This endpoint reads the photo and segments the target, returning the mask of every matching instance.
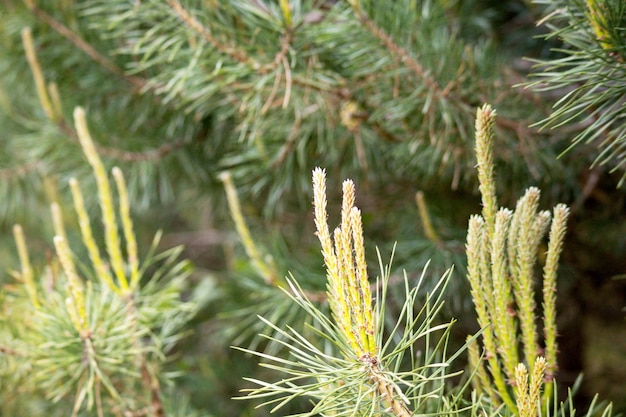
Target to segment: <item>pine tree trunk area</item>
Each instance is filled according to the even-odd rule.
[[[564,401],[582,373],[582,383],[572,400],[579,414],[595,399],[613,402],[613,413],[626,413],[626,23],[626,1],[558,0],[401,0],[0,0],[0,317],[0,416],[263,416],[305,413],[332,396],[319,394],[333,371],[316,381],[285,377],[285,369],[305,374],[338,351],[358,358],[352,373],[374,386],[355,403],[381,408],[371,415],[410,415],[419,395],[398,381],[376,354],[374,338],[394,334],[393,317],[408,317],[425,307],[452,267],[435,324],[456,322],[442,331],[454,348],[465,347],[467,335],[479,332],[469,260],[470,222],[482,210],[486,225],[497,215],[487,212],[476,144],[479,110],[493,105],[493,205],[514,209],[530,186],[540,189],[535,217],[524,226],[543,239],[536,242],[532,307],[540,338],[535,345],[539,357],[547,351],[546,292],[542,293],[549,253],[548,220],[560,202],[569,207],[565,238],[558,266],[556,310],[559,401]],[[318,396],[297,398],[272,414],[257,386],[266,383],[267,390],[303,384]],[[412,340],[396,367],[444,361],[429,351],[432,341]],[[452,362],[449,386],[465,381],[471,360],[465,353]],[[518,416],[507,404],[493,413],[463,408],[457,415]],[[371,321],[380,305],[368,302],[386,292],[380,336]],[[333,268],[349,277],[354,263],[356,290],[341,286]],[[508,320],[520,320],[515,300],[504,307]],[[510,260],[503,274],[512,282],[519,265]],[[293,359],[309,348],[314,352],[303,367]],[[517,234],[502,244],[512,260]],[[324,186],[311,177],[317,166],[324,170]],[[349,390],[351,380],[337,380],[336,391]],[[311,203],[328,198],[328,214]],[[413,414],[447,414],[426,406]],[[346,338],[332,345],[329,328]],[[534,356],[525,362],[531,386]],[[508,378],[505,389],[516,392],[517,380]],[[519,324],[515,350],[525,344]],[[344,415],[341,408],[318,415]]]

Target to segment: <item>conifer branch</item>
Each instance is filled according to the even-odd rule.
[[[251,69],[258,70],[262,68],[262,65],[250,57],[244,52],[231,45],[226,44],[214,37],[209,28],[204,26],[183,7],[178,0],[167,0],[167,2],[174,12],[188,27],[201,36],[214,47],[225,55],[240,63],[250,67]]]
[[[469,221],[466,250],[468,262],[468,279],[471,285],[471,293],[479,324],[483,330],[482,337],[485,349],[485,359],[489,365],[489,370],[492,376],[497,396],[491,399],[497,403],[502,400],[510,410],[515,410],[516,406],[508,391],[507,384],[501,368],[498,356],[498,347],[494,329],[492,325],[492,315],[490,310],[492,305],[491,296],[494,292],[490,280],[490,268],[487,267],[490,263],[486,241],[487,234],[484,219],[477,215],[473,215]]]
[[[364,27],[368,29],[374,36],[378,38],[388,51],[392,53],[398,61],[404,64],[418,76],[439,99],[445,99],[450,90],[443,90],[435,79],[427,73],[423,66],[417,60],[416,61],[406,49],[396,44],[392,37],[387,34],[370,19],[357,2],[350,2],[357,17]]]
[[[21,32],[26,55],[34,78],[39,99],[43,109],[49,119],[55,123],[62,131],[72,138],[77,138],[78,134],[74,128],[65,122],[61,111],[60,96],[56,84],[52,83],[47,88],[36,54],[30,28],[26,28]],[[184,139],[180,139],[171,143],[165,143],[157,148],[134,152],[101,146],[96,147],[98,153],[125,162],[157,161],[172,152],[186,145]],[[17,167],[0,170],[0,177],[25,174],[39,167],[41,162],[27,163]],[[32,10],[45,20],[56,28],[65,28],[63,32],[69,35],[73,33],[33,4]],[[88,45],[82,39],[78,46],[83,44]],[[117,72],[123,73],[118,67]]]
[[[43,108],[48,118],[57,124],[60,130],[76,139],[77,135],[75,130],[63,120],[60,97],[56,84],[51,83],[47,88],[35,52],[30,29],[25,29],[22,34],[27,57],[34,77],[39,98]],[[95,61],[111,72],[123,78],[138,88],[142,88],[146,85],[146,81],[134,76],[129,76],[112,61],[100,53],[76,33],[71,30],[36,5],[34,1],[27,1],[27,6],[37,17],[71,42]],[[165,143],[157,148],[134,152],[101,146],[96,147],[99,154],[126,162],[140,162],[147,161],[154,162],[186,145],[185,140],[181,139],[170,143]],[[19,175],[36,168],[40,163],[27,163],[20,167],[2,170],[0,175]]]
[[[186,146],[187,145],[185,140],[181,138],[170,143],[165,143],[156,148],[133,152],[99,145],[96,148],[99,154],[124,162],[138,163],[147,161],[148,162],[158,162],[166,156]]]
[[[126,75],[120,67],[107,57],[96,50],[95,48],[76,33],[50,15],[35,4],[35,0],[24,1],[36,17],[45,23],[62,36],[67,39],[79,49],[82,51],[94,61],[112,73],[120,77],[140,89],[145,86],[146,81],[138,77],[134,76]]]
[[[67,237],[64,224],[63,217],[59,203],[55,201],[53,201],[50,206],[50,209],[55,236],[59,236],[66,240],[67,240]]]
[[[377,344],[374,338],[375,325],[371,303],[371,296],[366,266],[360,212],[354,207],[355,195],[354,183],[346,180],[343,185],[343,196],[341,214],[341,226],[334,230],[334,246],[330,238],[326,217],[325,172],[319,168],[313,171],[315,219],[318,226],[318,236],[322,245],[325,262],[327,259],[328,296],[335,319],[344,336],[351,346],[355,357],[360,360],[377,362]]]
[[[624,152],[626,148],[626,126],[621,122],[624,114],[624,88],[618,80],[623,79],[626,73],[623,63],[626,56],[626,47],[623,41],[623,20],[626,15],[626,5],[621,2],[600,2],[593,0],[545,2],[550,4],[551,12],[539,22],[549,28],[546,38],[557,36],[565,46],[559,49],[559,58],[535,61],[535,72],[531,75],[539,80],[524,84],[538,91],[558,91],[558,98],[550,115],[537,123],[543,128],[573,128],[576,134],[566,152],[583,143],[591,144],[597,148],[596,157],[591,167],[612,165],[610,172],[622,172],[617,186],[622,186],[626,180]]]
[[[19,165],[7,168],[0,169],[0,180],[6,180],[12,178],[23,176],[35,171],[40,171],[43,167],[42,161],[35,161],[33,162],[26,162]]]
[[[172,142],[163,144],[155,148],[150,148],[140,151],[131,151],[105,146],[98,144],[94,144],[95,149],[99,155],[117,160],[117,161],[134,163],[149,162],[155,163],[172,153],[187,146],[187,142],[182,138]],[[58,128],[62,131],[72,140],[80,143],[78,132],[71,126],[64,121],[58,123]]]
[[[539,192],[537,188],[531,187],[519,201],[516,207],[516,213],[520,213],[519,229],[518,233],[517,250],[517,255],[512,266],[512,273],[513,291],[519,312],[519,320],[525,356],[531,367],[538,352],[537,335],[535,320],[535,305],[533,293],[534,269],[537,247],[539,241],[533,229],[533,224],[535,220],[537,207],[539,203]]]
[[[473,106],[462,97],[458,96],[455,87],[460,88],[461,75],[466,62],[463,61],[458,69],[458,76],[452,78],[443,88],[439,83],[437,79],[429,73],[419,61],[405,48],[401,46],[369,17],[356,0],[350,3],[358,19],[368,31],[378,38],[387,51],[393,55],[396,65],[403,64],[417,76],[431,92],[435,96],[438,101],[447,100],[453,105],[458,107],[460,112],[464,113],[468,113]],[[515,131],[519,133],[528,129],[527,124],[502,117],[500,117],[494,122],[499,125]]]
[[[446,378],[444,368],[448,366],[445,357],[439,365],[429,353],[422,367],[416,365],[413,349],[419,339],[424,338],[426,352],[431,352],[429,335],[437,330],[446,329],[438,344],[446,345],[448,325],[434,326],[432,320],[441,307],[441,295],[427,295],[424,307],[416,315],[414,309],[422,278],[415,288],[410,289],[405,275],[406,297],[400,317],[388,336],[384,326],[384,306],[389,280],[388,267],[383,271],[382,290],[376,292],[376,307],[373,306],[367,274],[360,212],[355,206],[355,189],[353,181],[345,180],[342,187],[341,220],[332,237],[328,226],[325,171],[317,167],[313,172],[313,194],[315,222],[326,268],[328,300],[331,307],[332,320],[314,306],[295,280],[287,280],[291,290],[289,295],[314,321],[314,328],[319,328],[318,334],[329,344],[320,348],[315,341],[304,336],[292,327],[279,325],[260,318],[276,335],[266,339],[289,350],[289,358],[243,349],[267,361],[264,365],[288,376],[276,382],[247,379],[259,387],[248,391],[248,397],[262,399],[265,405],[274,405],[272,413],[296,397],[309,397],[316,400],[310,414],[333,415],[383,415],[409,417],[418,412],[431,395],[443,395],[443,385],[436,385]],[[411,369],[405,372],[399,371],[406,357],[410,357]],[[446,274],[433,290],[435,294],[444,287]],[[435,412],[445,414],[448,409],[444,406]],[[431,367],[435,370],[431,375],[428,371]],[[423,322],[419,317],[424,312]],[[407,387],[405,393],[400,387]]]
[[[194,306],[180,300],[183,279],[189,274],[189,265],[175,263],[180,247],[156,255],[158,235],[145,258],[132,228],[131,206],[180,189],[185,198],[168,207],[198,226],[188,204],[202,186],[213,187],[218,172],[248,262],[227,262],[238,279],[220,280],[203,271],[187,296],[219,301],[207,309],[209,321],[225,305],[232,313],[230,322],[209,329],[227,332],[269,371],[250,378],[250,396],[278,411],[330,416],[466,416],[574,417],[566,402],[560,409],[555,387],[557,346],[556,309],[557,274],[569,209],[559,204],[551,214],[540,209],[538,189],[530,189],[514,211],[497,206],[523,183],[525,164],[544,185],[551,175],[565,180],[545,193],[555,198],[577,193],[577,163],[554,163],[551,153],[561,146],[553,132],[542,132],[499,116],[487,105],[476,111],[478,178],[483,213],[470,217],[467,233],[467,275],[481,333],[467,340],[475,392],[469,396],[447,370],[458,354],[448,355],[449,325],[435,321],[450,274],[437,281],[431,272],[416,272],[432,254],[433,262],[458,263],[464,250],[453,224],[432,216],[436,212],[460,215],[475,201],[472,190],[471,130],[476,98],[489,97],[507,105],[502,114],[541,114],[544,100],[509,91],[510,74],[500,70],[499,44],[488,42],[489,35],[472,33],[487,15],[458,16],[467,1],[381,2],[366,0],[210,0],[204,1],[88,0],[56,9],[40,0],[23,0],[30,13],[18,2],[5,2],[0,9],[9,11],[0,28],[8,46],[0,53],[5,70],[0,87],[0,120],[7,138],[0,175],[1,213],[33,207],[40,196],[40,175],[68,178],[85,168],[75,154],[83,146],[99,187],[111,174],[115,181],[94,197],[75,178],[69,181],[73,211],[51,205],[57,254],[43,267],[31,266],[21,227],[14,228],[19,264],[1,299],[5,319],[0,321],[0,374],[9,390],[0,391],[0,414],[29,414],[40,406],[52,415],[189,416],[177,397],[196,377],[194,360],[162,368]],[[600,157],[611,157],[621,169],[620,112],[624,53],[611,2],[577,0],[559,11],[582,37],[565,39],[564,60],[542,69],[563,99],[553,126],[569,123],[556,134],[585,129],[602,145]],[[300,175],[312,166],[332,166],[383,194],[366,205],[386,212],[361,213],[355,204],[355,183],[344,181],[338,227],[329,228],[324,171],[314,173],[316,229],[326,270],[319,276],[320,261],[306,258],[311,240],[300,234],[303,215],[294,209],[310,191]],[[380,264],[380,278],[370,284],[363,225],[385,237],[398,232],[406,275]],[[246,205],[275,218],[289,235],[264,234],[262,242],[253,237],[254,219],[244,218]],[[438,207],[430,212],[420,192],[416,198],[424,235],[412,240],[415,212],[406,208],[418,179]],[[82,100],[94,112],[91,142],[85,120],[69,121],[62,110]],[[219,351],[207,377],[228,385],[233,370]],[[537,283],[537,251],[549,230],[542,283]],[[36,23],[37,40],[25,34],[21,52],[18,33],[25,19]],[[169,384],[170,370],[191,371],[181,384]],[[465,297],[452,280],[454,313]],[[126,179],[118,168],[109,169],[117,160],[134,168]],[[448,179],[453,188],[465,187],[453,197],[439,186]],[[582,193],[584,198],[600,178],[596,169]],[[282,279],[280,269],[293,262],[293,277]],[[262,245],[275,243],[278,253],[271,258]],[[582,59],[578,62],[576,41],[583,40]],[[506,135],[493,148],[494,130]],[[562,80],[553,74],[569,68],[572,72]],[[598,74],[611,82],[586,83]],[[290,410],[280,409],[295,399],[303,401]],[[12,403],[28,408],[11,413]],[[587,417],[600,414],[593,403]],[[212,343],[227,338],[210,333]],[[66,76],[69,65],[78,81]],[[207,406],[209,414],[223,404]]]
[[[470,379],[473,389],[480,395],[485,395],[493,401],[496,406],[500,404],[498,396],[493,386],[488,372],[485,366],[486,358],[479,351],[479,345],[474,339],[468,346],[468,362],[471,369],[476,369],[476,376]],[[468,342],[472,339],[470,335],[466,339]]]
[[[532,368],[532,372],[529,378],[528,370],[524,364],[520,363],[515,370],[515,390],[520,417],[536,417],[538,414],[538,407],[540,403],[540,389],[542,385],[544,372],[546,364],[544,357],[538,357]]]
[[[564,205],[557,205],[550,235],[548,260],[545,267],[543,288],[544,308],[544,335],[546,346],[550,345],[550,354],[545,357],[537,357],[539,334],[536,324],[534,293],[534,272],[539,244],[546,232],[551,220],[550,212],[538,210],[540,191],[532,186],[518,201],[515,211],[504,209],[495,212],[496,204],[494,173],[492,154],[493,136],[489,127],[494,125],[495,112],[484,106],[477,114],[476,133],[476,145],[480,190],[483,201],[483,216],[471,216],[469,224],[467,238],[468,276],[479,324],[483,329],[482,336],[491,377],[496,393],[488,393],[493,401],[494,394],[501,398],[509,410],[522,416],[535,416],[541,388],[546,387],[546,399],[551,388],[549,371],[556,368],[556,328],[555,319],[556,267],[565,230],[565,221],[568,211]],[[474,351],[471,359],[478,370],[480,388],[491,385],[486,382]],[[532,371],[533,375],[529,384],[525,362]],[[518,353],[518,335],[523,349]],[[512,392],[506,384],[515,384]]]
[[[506,260],[506,240],[513,211],[506,209],[501,209],[496,213],[494,233],[490,249],[492,256],[491,278],[493,282],[493,300],[491,321],[497,338],[500,342],[498,352],[502,358],[502,365],[508,380],[512,380],[515,373],[515,367],[518,362],[517,338],[515,333],[511,331],[515,326],[512,311],[513,302],[509,280],[508,267]]]
[[[609,31],[607,28],[606,7],[603,3],[596,0],[586,0],[586,4],[588,9],[588,19],[596,37],[604,49],[608,50],[612,50],[616,47],[611,42]]]
[[[35,280],[27,277],[32,274],[20,226],[15,227],[15,235],[22,266],[22,282],[28,295],[26,305],[37,309],[36,316],[19,333],[23,354],[16,359],[29,369],[29,384],[55,402],[73,396],[73,403],[67,403],[73,416],[78,416],[86,408],[92,411],[95,405],[97,415],[103,415],[110,404],[125,415],[141,415],[160,417],[165,415],[160,384],[156,375],[159,364],[166,359],[165,350],[179,335],[174,334],[178,322],[194,310],[190,304],[175,300],[181,295],[176,282],[162,282],[157,286],[156,280],[174,277],[179,280],[185,277],[185,264],[172,265],[180,251],[171,250],[160,255],[160,260],[150,259],[139,268],[136,241],[130,219],[130,209],[124,181],[120,169],[114,169],[114,176],[120,197],[120,226],[114,214],[111,220],[123,230],[129,260],[121,268],[129,267],[130,285],[126,288],[114,282],[100,254],[93,235],[80,188],[76,180],[70,180],[75,209],[81,229],[82,242],[87,249],[91,263],[75,259],[67,237],[59,204],[55,202],[50,206],[55,230],[54,245],[62,270],[54,279],[64,281],[47,289],[44,297],[37,297]],[[79,108],[76,113],[77,129],[80,133],[85,152],[97,177],[103,174],[103,167],[88,136],[84,116]],[[103,192],[101,186],[99,196],[103,210],[104,226],[106,230],[106,210],[114,211],[110,187]],[[147,267],[153,271],[144,288],[138,288],[140,276],[146,274]],[[122,387],[125,395],[139,395],[140,400],[121,398]],[[140,409],[141,401],[148,401],[151,406]],[[9,310],[18,305],[24,306],[24,300],[18,300]],[[108,257],[112,258],[112,250],[107,250]]]

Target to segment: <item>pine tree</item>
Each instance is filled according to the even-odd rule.
[[[296,335],[284,333],[288,324],[306,339],[316,337],[321,318],[338,314],[329,300],[311,213],[312,189],[309,175],[316,166],[327,169],[329,201],[336,200],[342,179],[352,178],[358,187],[368,261],[394,253],[394,271],[406,271],[407,282],[420,281],[422,291],[413,293],[401,273],[388,276],[389,317],[407,311],[402,303],[441,290],[440,278],[454,264],[440,311],[475,332],[466,255],[467,220],[479,204],[474,135],[476,108],[487,102],[499,110],[493,126],[493,155],[499,204],[512,207],[529,185],[543,189],[541,206],[571,205],[570,228],[563,257],[564,271],[606,269],[602,276],[624,273],[623,108],[624,5],[619,1],[506,2],[329,0],[25,0],[0,2],[0,123],[4,145],[0,150],[0,220],[8,238],[2,240],[2,270],[20,270],[2,279],[8,290],[2,299],[9,327],[0,344],[7,366],[2,371],[26,383],[27,397],[2,389],[2,413],[16,414],[32,398],[26,415],[46,413],[70,414],[75,403],[85,415],[100,409],[96,400],[121,390],[115,383],[96,393],[97,382],[77,392],[47,390],[65,375],[47,375],[43,367],[33,380],[13,360],[26,330],[16,325],[26,302],[38,292],[19,285],[44,276],[72,276],[56,259],[50,236],[61,235],[47,214],[53,201],[62,215],[67,242],[80,262],[78,275],[96,282],[83,290],[87,300],[109,300],[124,294],[122,269],[133,271],[131,258],[151,262],[153,234],[163,229],[162,260],[173,268],[162,284],[151,286],[149,276],[159,275],[159,264],[149,267],[133,289],[140,298],[145,290],[168,299],[145,313],[168,329],[146,322],[126,339],[148,346],[152,381],[159,381],[163,409],[176,415],[193,415],[182,405],[187,394],[198,409],[218,414],[264,415],[246,402],[232,402],[244,374],[265,382],[272,379],[229,345],[279,358]],[[128,214],[120,210],[118,227],[103,219],[101,184],[115,166],[126,180],[111,198],[128,201]],[[87,221],[119,229],[124,268],[106,243],[111,231],[93,226],[93,242],[107,258],[98,272],[82,228]],[[198,270],[187,280],[174,264],[174,243],[184,243]],[[145,400],[114,412],[149,410],[151,384],[131,378],[123,381]],[[82,139],[86,124],[104,172],[94,176]],[[284,293],[290,286],[321,310],[313,314]],[[30,262],[10,237],[14,223],[17,237],[25,233]],[[81,336],[81,327],[67,317],[57,323]],[[564,288],[575,286],[579,272],[560,281]],[[77,301],[70,284],[58,296]],[[180,340],[183,322],[196,333]],[[131,217],[136,238],[123,234]],[[85,108],[82,126],[75,118],[75,108]],[[521,56],[532,56],[538,64],[531,70]],[[103,269],[112,268],[115,279],[107,283]],[[52,400],[72,398],[69,409]],[[176,360],[167,356],[175,345],[181,354]],[[33,384],[41,379],[49,388]],[[307,405],[293,403],[294,411]]]

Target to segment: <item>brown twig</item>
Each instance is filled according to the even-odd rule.
[[[268,69],[272,70],[277,67],[284,62],[285,62],[286,58],[288,52],[291,47],[291,43],[293,39],[293,30],[287,30],[283,32],[283,36],[281,39],[281,48],[276,54],[273,61],[273,66]]]
[[[173,10],[186,25],[199,34],[207,41],[211,44],[218,50],[236,61],[249,66],[256,70],[260,69],[263,66],[243,52],[218,40],[211,32],[210,29],[204,26],[196,19],[182,6],[178,0],[167,0],[167,2]]]
[[[285,93],[284,98],[282,104],[282,109],[286,109],[290,100],[292,88],[293,83],[291,70],[287,60],[285,56],[283,56],[282,61],[285,72],[286,79],[285,86]]]
[[[251,58],[243,52],[223,43],[213,36],[209,28],[205,27],[197,20],[176,0],[168,0],[168,3],[186,25],[202,36],[217,49],[221,52],[229,56],[236,61],[250,66],[260,74],[266,74],[274,70],[280,65],[284,67],[286,79],[286,90],[282,105],[284,109],[290,100],[292,85],[329,93],[345,100],[354,100],[353,95],[345,88],[326,88],[293,75],[292,74],[286,56],[290,48],[293,37],[293,30],[286,30],[281,41],[281,48],[276,54],[272,63],[268,65],[263,65]],[[393,142],[401,142],[398,138],[375,121],[367,121],[368,125],[385,140]],[[262,108],[266,112],[272,105],[275,94],[275,86],[279,84],[276,80],[268,99]]]
[[[182,138],[173,142],[164,144],[158,147],[142,151],[126,151],[124,150],[96,145],[96,149],[98,154],[125,162],[131,162],[158,161],[168,154],[185,146],[185,142]],[[74,142],[78,142],[78,137],[77,133],[73,127],[61,120],[57,125],[59,129],[63,132]]]
[[[77,34],[30,1],[25,2],[34,15],[47,24],[54,30],[74,44],[77,48],[81,50],[96,62],[111,72],[121,77],[133,85],[139,88],[143,88],[148,83],[143,79],[138,77],[126,75],[123,70],[112,61],[100,53],[87,42]],[[160,159],[171,152],[184,146],[184,141],[181,139],[171,143],[167,143],[157,148],[139,152],[131,152],[107,147],[97,146],[98,152],[105,156],[126,162],[156,161]],[[0,171],[0,178],[16,174],[19,175],[29,171],[39,166],[39,162],[27,163],[17,169],[13,168]],[[58,127],[72,138],[77,139],[76,133],[72,127],[60,120]]]
[[[435,94],[438,99],[453,99],[456,106],[472,115],[475,110],[475,106],[456,96],[455,92],[455,88],[459,86],[462,78],[462,72],[466,63],[464,61],[457,71],[457,76],[442,88],[439,84],[436,79],[431,76],[421,63],[411,56],[408,50],[397,44],[391,36],[386,33],[359,8],[355,8],[355,14],[364,27],[380,40],[385,47],[393,56],[394,62],[399,66],[398,62],[402,63],[422,80],[429,89]],[[518,122],[500,117],[498,117],[497,124],[506,128],[514,130],[519,133],[522,129],[533,133],[538,130],[529,128],[526,123]]]
[[[160,393],[161,392],[160,385],[157,378],[151,374],[149,370],[147,365],[145,356],[142,355],[142,364],[141,368],[142,378],[144,382],[145,386],[149,387],[151,407],[151,411],[150,415],[153,417],[165,417],[165,411],[161,400]]]
[[[263,115],[271,108],[278,90],[279,85],[282,78],[282,72],[279,71],[275,76],[273,86],[267,99],[262,107],[259,114]]]
[[[156,148],[138,152],[126,151],[114,148],[98,146],[96,148],[101,155],[109,157],[126,162],[138,162],[149,161],[153,162],[161,159],[172,152],[185,146],[185,142],[183,139],[179,139],[171,143],[166,143]]]
[[[293,150],[297,141],[298,136],[302,123],[303,116],[298,112],[297,112],[295,121],[292,125],[290,133],[285,142],[280,149],[277,155],[275,160],[272,164],[272,168],[275,169],[281,165],[287,157]]]
[[[0,170],[0,180],[4,180],[18,176],[24,175],[41,168],[42,166],[41,161],[35,161],[31,162],[27,162],[17,166],[1,169]]]
[[[23,355],[19,352],[13,349],[6,346],[0,346],[0,353],[5,355],[16,356],[21,356]]]
[[[422,64],[415,60],[407,50],[396,43],[391,36],[386,33],[379,27],[359,8],[354,11],[360,22],[375,36],[380,40],[387,50],[393,54],[400,62],[405,64],[410,69],[436,94],[441,98],[446,98],[450,92],[442,89],[434,78],[428,75]]]
[[[67,27],[43,10],[38,7],[31,1],[26,1],[27,6],[35,16],[48,25],[54,30],[74,44],[77,48],[81,50],[93,60],[111,72],[119,76],[138,88],[144,87],[146,83],[145,80],[135,76],[126,75],[122,69],[116,64],[105,56],[100,53],[86,41],[76,33]]]

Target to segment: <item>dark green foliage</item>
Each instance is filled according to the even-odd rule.
[[[23,224],[37,274],[50,259],[52,230],[48,220],[49,202],[57,200],[64,210],[72,206],[68,178],[79,178],[90,216],[99,221],[96,181],[84,159],[71,116],[77,106],[85,107],[92,136],[107,170],[119,165],[126,178],[140,250],[145,253],[157,228],[164,230],[164,248],[181,242],[199,270],[192,277],[193,288],[147,283],[137,301],[149,314],[146,325],[175,357],[163,366],[164,405],[170,415],[203,415],[265,415],[248,403],[228,401],[241,387],[243,374],[271,381],[249,358],[228,351],[231,343],[278,355],[281,331],[269,331],[256,315],[308,334],[306,315],[274,283],[268,282],[240,248],[227,207],[220,174],[229,172],[239,195],[244,216],[264,260],[271,254],[276,277],[292,275],[320,311],[327,312],[325,279],[311,214],[310,172],[316,165],[327,169],[330,199],[336,199],[342,179],[353,178],[359,190],[357,203],[362,210],[368,260],[373,265],[378,247],[386,260],[395,247],[394,272],[390,279],[390,310],[397,312],[404,293],[402,270],[413,284],[431,260],[422,288],[433,289],[442,273],[454,265],[442,311],[470,328],[451,332],[451,344],[461,346],[466,332],[475,331],[466,276],[464,241],[468,218],[480,208],[475,167],[473,126],[476,108],[487,101],[497,109],[494,150],[500,204],[511,207],[527,186],[542,188],[542,209],[563,201],[572,207],[572,218],[564,255],[565,269],[577,274],[561,274],[560,286],[576,290],[579,278],[598,281],[591,287],[607,286],[611,275],[624,273],[625,193],[617,186],[623,167],[624,2],[604,1],[606,38],[598,39],[583,0],[557,2],[428,0],[375,1],[291,0],[288,14],[277,0],[2,0],[0,10],[0,227],[7,237],[0,242],[0,270],[19,269],[9,231],[14,222]],[[50,115],[42,105],[20,34],[29,26],[45,83],[55,83],[60,101],[60,113]],[[2,395],[1,414],[12,415],[69,415],[71,410],[54,410],[37,391],[22,411],[12,389]],[[207,301],[189,325],[195,336],[182,340],[159,322],[182,324],[174,308],[180,296]],[[436,238],[430,235],[414,199],[421,190]],[[539,59],[533,73],[540,81],[536,89],[515,87],[536,79],[527,77],[530,65],[522,56]],[[70,242],[80,240],[78,226],[67,225]],[[29,376],[26,369],[16,369],[14,387]],[[21,285],[5,274],[1,280],[10,288]],[[85,250],[73,244],[78,258],[88,263]],[[302,412],[309,405],[305,402],[292,407]],[[265,329],[271,341],[257,337]],[[547,16],[544,26],[535,23]]]
[[[534,76],[541,79],[532,84],[537,90],[555,92],[554,111],[540,124],[547,129],[568,125],[574,134],[571,148],[581,143],[593,144],[598,150],[594,165],[599,166],[608,165],[611,171],[621,176],[620,187],[626,178],[624,173],[626,141],[626,128],[623,122],[625,89],[623,81],[626,74],[624,63],[626,56],[626,45],[623,40],[626,29],[626,4],[622,1],[576,1],[549,2],[548,14],[544,20],[550,29],[549,37],[556,37],[564,44],[556,50],[561,55],[552,59],[537,61]]]

